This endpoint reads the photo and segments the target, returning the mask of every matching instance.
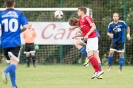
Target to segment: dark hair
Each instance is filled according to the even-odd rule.
[[[77,26],[74,24],[78,23],[78,19],[74,17],[71,17],[68,21],[70,26]]]
[[[15,0],[4,0],[4,4],[5,3],[7,7],[12,7],[14,4]]]
[[[117,15],[120,16],[119,13],[115,12],[114,11],[113,15],[115,14],[119,14]]]
[[[86,7],[82,6],[77,9],[80,10],[84,12],[86,15],[87,11]]]

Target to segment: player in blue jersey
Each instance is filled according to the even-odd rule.
[[[124,30],[127,29],[127,39],[130,40],[130,30],[129,26],[124,22],[125,21],[119,20],[119,15],[118,13],[114,13],[113,16],[113,20],[110,24],[109,22],[107,33],[107,34],[111,39],[112,37],[112,42],[110,48],[109,57],[108,55],[108,59],[109,69],[108,67],[107,71],[110,71],[112,67],[113,57],[114,51],[120,52],[119,53],[119,62],[120,66],[119,68],[119,72],[122,72],[122,67],[124,63],[124,46],[125,40],[125,36],[124,32],[125,34]]]
[[[2,11],[0,14],[0,26],[2,31],[1,40],[1,46],[4,50],[4,54],[7,60],[10,64],[11,65],[7,66],[4,70],[1,70],[2,75],[2,79],[5,84],[7,84],[8,80],[7,78],[7,74],[9,73],[11,82],[12,84],[12,88],[17,88],[16,79],[16,69],[18,65],[19,61],[20,52],[21,40],[20,35],[22,30],[21,30],[20,26],[22,25],[23,27],[22,29],[24,30],[28,28],[28,23],[27,19],[23,14],[23,13],[19,11],[14,9],[15,3],[15,1],[13,0],[5,0],[4,3],[5,7],[6,5],[6,10]]]

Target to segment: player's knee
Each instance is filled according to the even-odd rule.
[[[31,53],[31,56],[35,56],[35,53]]]
[[[26,57],[29,57],[30,55],[31,54],[26,54]]]
[[[77,43],[74,44],[76,48],[81,49],[83,46]]]
[[[124,53],[122,52],[118,54],[120,55],[118,56],[123,57],[124,55]]]
[[[113,56],[114,52],[109,52],[109,56]]]

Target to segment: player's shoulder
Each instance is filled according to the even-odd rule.
[[[14,17],[21,15],[23,13],[21,11],[13,9],[7,9],[1,12],[2,17],[7,17],[11,16],[9,17],[14,16],[12,17],[16,16]]]
[[[19,10],[14,9],[14,13],[15,12],[18,14],[24,14]]]
[[[113,20],[112,22],[110,22],[108,26],[110,26],[114,24]]]
[[[119,23],[124,23],[125,25],[125,21],[121,20],[119,20]]]
[[[91,17],[86,15],[84,18],[86,19],[90,18],[88,19],[93,19]]]

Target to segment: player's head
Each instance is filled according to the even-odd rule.
[[[32,25],[30,22],[28,25],[28,29],[29,29],[33,26]]]
[[[83,7],[79,7],[78,10],[78,16],[81,16],[86,15],[87,11],[86,7],[82,6]]]
[[[117,12],[113,13],[113,19],[114,21],[118,21],[119,19],[119,13],[115,13]]]
[[[78,26],[78,19],[74,17],[72,17],[67,21],[69,21],[69,25],[72,26]]]
[[[7,8],[14,7],[15,5],[15,0],[4,0],[4,3]]]

